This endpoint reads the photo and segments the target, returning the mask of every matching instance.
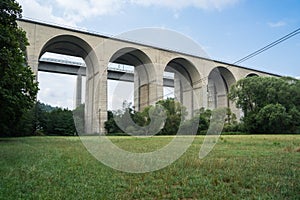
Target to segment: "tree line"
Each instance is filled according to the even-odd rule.
[[[156,135],[174,135],[178,133],[186,135],[193,134],[206,134],[210,124],[212,114],[211,110],[202,108],[194,112],[193,117],[188,117],[188,113],[185,107],[179,102],[171,98],[159,101],[154,105],[149,106],[141,111],[136,111],[132,108],[131,103],[123,102],[123,108],[117,111],[108,111],[108,120],[105,125],[108,135],[144,135],[146,136],[152,133]],[[224,131],[231,132],[236,132],[241,131],[240,126],[234,113],[228,108],[226,113],[226,117],[224,123]]]
[[[11,136],[41,136],[45,135],[52,136],[73,136],[77,134],[73,118],[73,111],[64,108],[54,107],[45,104],[40,102],[36,102],[33,107],[23,114],[20,120],[15,126],[11,127]]]

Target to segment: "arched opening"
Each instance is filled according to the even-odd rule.
[[[99,120],[98,106],[95,97],[96,82],[95,78],[98,68],[98,60],[91,46],[85,41],[75,36],[69,35],[59,35],[48,40],[44,45],[39,55],[39,60],[38,71],[44,71],[51,73],[63,74],[73,76],[75,85],[69,87],[63,77],[60,79],[66,88],[70,90],[70,87],[76,88],[74,98],[75,102],[73,102],[75,108],[85,102],[84,115],[85,128],[84,132],[89,133],[99,133]],[[85,80],[85,85],[82,81]],[[86,88],[83,88],[84,84]]]
[[[259,75],[255,73],[249,73],[246,77],[246,78],[253,77],[258,77]]]
[[[197,101],[200,99],[201,83],[201,78],[199,73],[195,66],[189,61],[183,58],[175,58],[169,62],[165,68],[164,72],[173,74],[174,78],[174,94],[175,100],[179,101],[184,107],[186,107],[188,114],[189,117],[193,116],[194,111],[200,108],[200,102]],[[169,94],[166,94],[164,89],[164,96]]]
[[[231,71],[224,67],[215,67],[210,73],[208,77],[208,84],[207,88],[208,94],[208,107],[209,109],[213,109],[223,107],[231,107],[230,102],[228,98],[228,93],[230,89],[230,86],[236,82],[236,80],[234,76]]]
[[[112,90],[108,90],[108,97],[114,106],[115,110],[121,107],[124,101],[132,101],[133,108],[137,111],[142,111],[146,107],[156,102],[157,101],[155,85],[157,77],[156,78],[156,73],[151,60],[144,52],[140,50],[135,48],[127,47],[119,50],[113,54],[109,61],[108,72],[108,79],[115,80],[114,84],[111,80],[108,84],[109,88],[115,88]],[[128,82],[125,84],[123,83]]]
[[[85,71],[84,69],[84,73],[78,73],[79,68],[85,68],[85,63],[82,58],[78,57],[64,55],[53,53],[45,52],[47,53],[43,54],[39,60],[38,76],[39,86],[38,100],[52,106],[66,108],[72,110],[79,106],[80,104],[84,104],[85,98],[85,90],[82,88],[85,88]]]

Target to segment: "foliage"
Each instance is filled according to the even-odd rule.
[[[31,109],[23,113],[22,117],[16,125],[14,129],[14,136],[26,136],[35,135],[36,131],[37,121],[36,110],[36,106],[33,106]]]
[[[69,110],[51,106],[40,102],[37,102],[29,111],[25,112],[20,121],[15,128],[16,132],[15,136],[21,136],[44,135],[59,135],[64,136],[73,135],[77,133],[75,127],[73,116],[73,112]],[[81,106],[74,111],[78,113],[83,106]],[[77,124],[80,129],[80,122]]]
[[[173,135],[177,134],[180,129],[180,134],[190,134],[195,131],[198,134],[203,134],[205,130],[207,130],[209,126],[211,114],[211,110],[206,110],[202,108],[198,111],[192,119],[186,119],[187,113],[186,108],[172,98],[167,99],[158,101],[155,106],[150,106],[146,107],[143,111],[139,112],[134,111],[129,103],[124,102],[123,109],[116,112],[108,111],[108,119],[105,123],[105,127],[109,135],[128,135],[124,133],[136,135],[148,135],[149,133],[159,135]],[[124,120],[120,120],[121,118],[125,118]],[[164,111],[160,112],[162,108]],[[159,128],[160,130],[155,130]],[[191,130],[196,129],[198,130]]]
[[[45,134],[50,135],[60,135],[62,136],[75,135],[76,131],[74,124],[72,111],[65,109],[58,108],[58,109],[51,111],[53,112],[48,113],[48,120],[45,131]]]
[[[204,108],[202,108],[195,112],[194,117],[188,120],[185,120],[183,124],[181,126],[182,131],[180,132],[186,132],[186,134],[191,134],[191,132],[192,130],[194,134],[194,130],[198,135],[205,135],[208,129],[210,122],[211,114],[211,110],[207,109],[206,111]],[[193,129],[196,128],[197,130]]]
[[[180,125],[181,119],[184,119],[187,113],[185,108],[178,102],[173,99],[169,98],[170,99],[162,100],[158,101],[155,106],[150,106],[146,107],[143,111],[139,112],[134,111],[131,107],[131,105],[124,101],[123,109],[115,112],[108,111],[108,120],[105,124],[105,127],[108,133],[108,134],[124,132],[135,135],[146,135],[150,134],[163,135],[172,135],[176,134]]]
[[[262,133],[268,131],[266,132],[273,133],[283,133],[286,131],[286,127],[289,126],[290,122],[292,119],[290,115],[286,112],[286,108],[280,104],[276,103],[278,104],[269,104],[263,107],[258,113],[255,118],[256,120],[257,125],[261,127],[260,130]]]
[[[167,98],[169,99],[157,101],[157,104],[162,106],[165,109],[166,113],[166,120],[163,128],[159,134],[162,135],[175,135],[178,131],[181,121],[184,121],[188,113],[187,114],[186,108],[177,101],[171,98]]]
[[[20,5],[14,0],[2,0],[0,3],[0,114],[1,118],[0,125],[0,132],[1,136],[12,136],[16,134],[15,127],[22,117],[23,113],[30,109],[33,105],[35,101],[38,88],[34,75],[30,68],[26,63],[25,50],[28,43],[25,32],[19,28],[16,22],[16,18],[22,18],[21,14],[22,10]]]
[[[243,119],[245,130],[254,133],[294,133],[298,131],[300,124],[300,84],[299,80],[287,77],[278,78],[272,77],[251,77],[240,80],[232,87],[229,96],[231,100],[235,101],[237,107],[242,109],[244,113],[244,117]]]
[[[112,111],[108,111],[108,119],[105,123],[105,128],[107,131],[108,135],[120,133],[124,133],[123,132],[116,123],[114,119],[114,115]]]

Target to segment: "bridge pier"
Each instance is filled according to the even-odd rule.
[[[201,98],[201,91],[202,87],[199,85],[194,85],[184,77],[182,75],[174,73],[174,91],[175,99],[183,105],[186,109],[187,113],[187,117],[188,119],[194,116],[194,112],[198,109],[200,109],[202,102],[200,96]]]
[[[149,70],[142,66],[139,66],[135,68],[134,73],[134,105],[136,110],[139,111],[143,111],[143,109],[150,105],[155,105],[155,104],[158,100],[163,99],[163,74],[158,74],[151,76],[148,74],[154,72],[149,72]],[[167,82],[170,84],[171,81]]]
[[[82,101],[82,75],[78,74],[77,76],[76,83],[76,95],[75,104],[75,108],[76,108],[81,105]]]

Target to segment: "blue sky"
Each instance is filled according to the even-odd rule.
[[[204,0],[132,0],[20,0],[19,1],[23,8],[23,16],[34,19],[40,20],[46,22],[78,27],[108,35],[117,35],[130,30],[147,27],[159,27],[173,30],[189,37],[199,44],[207,53],[211,58],[231,63],[274,41],[300,27],[300,1],[295,0]],[[241,64],[244,66],[283,75],[287,75],[296,77],[300,77],[300,34]],[[73,93],[75,89],[71,89]]]

